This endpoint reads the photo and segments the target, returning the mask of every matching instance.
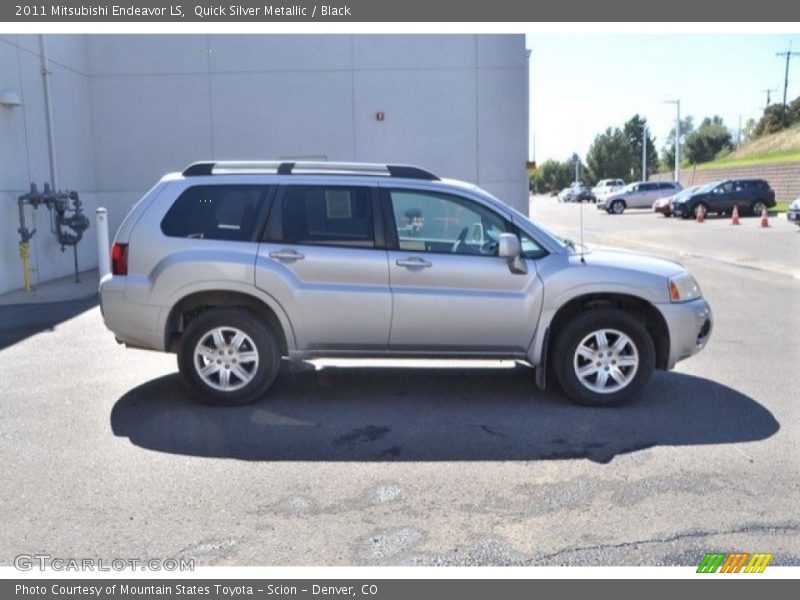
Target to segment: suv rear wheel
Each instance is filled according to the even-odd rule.
[[[766,203],[761,200],[756,200],[753,204],[751,208],[751,213],[753,216],[760,217],[763,211],[766,207]]]
[[[275,380],[279,370],[281,357],[278,343],[273,332],[258,316],[248,310],[226,308],[208,310],[191,321],[183,334],[178,357],[179,370],[184,379],[204,402],[219,405],[241,405],[250,403],[262,397]]]
[[[652,339],[644,326],[639,320],[625,312],[615,309],[592,309],[575,317],[566,324],[559,334],[554,347],[553,359],[556,376],[563,390],[570,399],[585,406],[601,407],[619,405],[639,393],[651,377],[655,367],[655,351]]]

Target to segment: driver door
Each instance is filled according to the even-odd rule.
[[[515,231],[508,218],[470,199],[456,195],[423,190],[391,188],[382,192],[382,197],[389,244],[389,275],[393,301],[392,323],[389,341],[390,349],[423,352],[448,352],[525,353],[533,337],[542,301],[542,286],[533,260],[527,260],[528,272],[523,274],[512,273],[506,260],[497,256],[497,240],[500,233]],[[533,241],[525,240],[529,248]]]

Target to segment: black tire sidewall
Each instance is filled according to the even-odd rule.
[[[252,403],[263,396],[274,381],[280,368],[281,356],[277,339],[267,324],[254,313],[246,309],[219,308],[206,311],[191,321],[183,334],[178,355],[179,370],[184,380],[201,401],[208,404],[227,406],[234,406]],[[221,326],[234,327],[244,332],[253,340],[259,355],[259,364],[256,375],[252,381],[241,389],[229,392],[225,392],[212,388],[205,384],[196,371],[194,364],[194,348],[202,336],[212,329]]]
[[[651,377],[655,368],[655,350],[653,341],[642,322],[627,313],[617,309],[591,309],[573,318],[559,332],[553,349],[553,367],[561,388],[570,399],[581,405],[596,407],[614,406],[627,402],[639,394]],[[574,353],[577,346],[587,335],[600,328],[617,329],[629,337],[637,348],[640,360],[637,372],[632,382],[622,390],[609,394],[601,394],[593,392],[582,385],[574,371],[573,364]]]

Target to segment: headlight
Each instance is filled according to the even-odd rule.
[[[669,277],[669,294],[672,302],[684,302],[700,298],[702,294],[698,283],[690,273],[686,272]]]

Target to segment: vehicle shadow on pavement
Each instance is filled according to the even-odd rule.
[[[712,380],[676,373],[657,373],[639,400],[630,405],[611,409],[591,409],[574,405],[557,394],[536,390],[531,367],[518,366],[510,368],[455,369],[362,367],[356,368],[328,368],[281,374],[268,398],[249,406],[225,408],[206,406],[194,402],[177,374],[157,378],[130,391],[118,400],[111,413],[111,426],[116,436],[128,437],[133,444],[150,450],[196,456],[271,461],[405,461],[530,460],[583,458],[606,463],[618,455],[657,446],[675,446],[747,442],[766,438],[778,432],[779,424],[771,413],[755,400]]]
[[[95,294],[86,298],[68,301],[38,304],[13,304],[0,306],[0,350],[9,347],[43,331],[53,331],[57,325],[97,306],[99,302],[99,296]]]

